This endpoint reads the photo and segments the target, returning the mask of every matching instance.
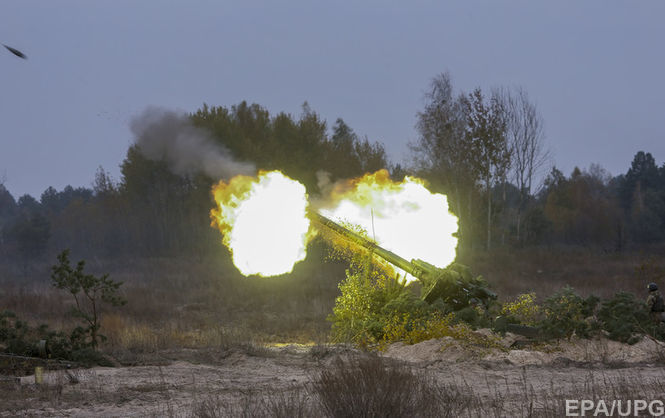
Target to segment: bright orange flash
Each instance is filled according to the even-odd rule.
[[[229,183],[219,182],[213,189],[213,195],[218,207],[210,211],[214,226],[218,227],[223,234],[223,242],[231,251],[234,264],[243,275],[275,276],[291,272],[295,263],[304,259],[306,255],[307,234],[310,222],[306,214],[308,203],[305,188],[302,184],[289,178],[277,171],[259,173],[258,177],[236,176]]]
[[[302,184],[277,171],[259,173],[258,177],[236,176],[229,183],[221,182],[214,186],[213,192],[217,207],[211,211],[212,222],[223,234],[223,242],[231,251],[234,264],[245,275],[275,276],[291,272],[295,263],[305,258],[310,222],[307,216],[308,197]],[[357,179],[336,183],[320,210],[323,215],[336,220],[360,226],[381,246],[407,259],[420,259],[442,268],[453,262],[456,256],[458,220],[449,210],[446,196],[430,192],[419,178],[407,177],[401,182],[392,182],[386,169]],[[415,279],[407,275],[407,281]]]
[[[445,195],[430,192],[425,186],[423,180],[407,176],[403,182],[395,182],[390,179],[387,170],[381,170],[344,183],[338,183],[331,194],[331,202],[328,208],[320,210],[322,214],[332,219],[358,225],[368,232],[369,237],[375,239],[377,244],[409,260],[420,259],[439,267],[444,268],[454,261],[456,255],[457,239],[454,235],[458,229],[458,220],[449,210],[447,199]],[[415,280],[408,275],[407,280]]]

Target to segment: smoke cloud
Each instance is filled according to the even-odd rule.
[[[142,154],[147,158],[153,160],[165,161],[174,173],[184,175],[202,172],[214,179],[228,179],[238,174],[255,175],[256,167],[251,163],[236,161],[225,147],[215,142],[211,135],[203,129],[193,125],[187,115],[173,111],[151,106],[130,122],[130,128],[136,138],[136,142]]]

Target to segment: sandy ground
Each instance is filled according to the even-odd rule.
[[[65,371],[46,371],[43,385],[35,385],[35,376],[24,376],[12,387],[0,388],[0,416],[63,416],[74,417],[107,416],[129,417],[140,416],[193,416],[196,403],[215,398],[220,406],[249,399],[247,394],[284,392],[305,389],[320,369],[329,366],[337,357],[362,356],[362,352],[343,346],[327,346],[307,347],[291,345],[259,350],[251,354],[240,351],[225,352],[184,350],[160,354],[164,365],[84,369]],[[604,339],[566,341],[558,344],[518,350],[507,350],[500,348],[464,347],[447,338],[410,345],[394,344],[380,355],[405,362],[418,373],[428,374],[444,385],[452,385],[485,401],[485,406],[506,416],[528,415],[535,403],[557,402],[568,397],[573,399],[592,387],[606,387],[610,393],[620,387],[635,385],[635,391],[645,391],[639,386],[646,383],[665,381],[664,346],[646,338],[631,347]],[[500,342],[507,346],[515,337],[509,335]]]

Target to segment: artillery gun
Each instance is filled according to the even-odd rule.
[[[371,253],[377,255],[386,261],[417,278],[422,285],[420,297],[426,302],[432,304],[436,303],[440,300],[449,311],[456,311],[471,306],[480,305],[486,308],[497,298],[496,294],[489,289],[487,284],[481,276],[473,277],[469,268],[460,264],[454,263],[445,268],[439,268],[422,260],[416,259],[409,261],[398,255],[378,245],[374,242],[340,225],[319,213],[313,212],[311,216],[316,223],[334,232],[349,241],[366,249]]]

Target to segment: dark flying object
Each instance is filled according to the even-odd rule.
[[[16,49],[11,47],[4,44],[1,44],[6,48],[12,53],[18,57],[23,59],[27,59],[27,56],[20,51]]]

